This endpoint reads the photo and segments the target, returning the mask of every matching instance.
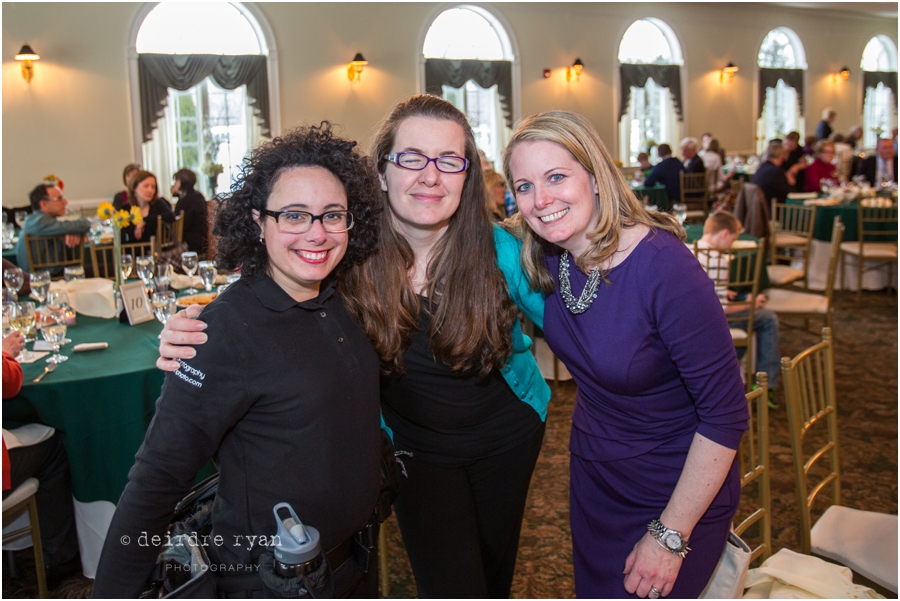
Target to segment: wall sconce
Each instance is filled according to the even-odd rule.
[[[571,82],[574,75],[574,77],[576,82],[580,81],[580,76],[584,68],[584,65],[580,58],[576,58],[572,66],[566,68],[566,76],[567,82]]]
[[[352,82],[359,82],[361,78],[361,74],[365,66],[368,62],[359,51],[348,65],[347,73],[348,79]]]
[[[726,77],[729,81],[733,79],[736,72],[740,69],[732,63],[730,62],[724,68],[720,70],[720,81],[725,81]]]
[[[850,69],[846,66],[844,66],[840,72],[839,74],[841,78],[843,81],[847,81],[849,79],[850,75]]]
[[[34,68],[33,61],[39,60],[40,56],[26,43],[24,43],[19,52],[14,56],[15,60],[23,62],[21,68],[23,78],[29,83],[33,77]]]

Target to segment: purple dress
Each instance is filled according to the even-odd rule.
[[[626,558],[652,519],[659,518],[674,491],[695,432],[731,449],[737,449],[749,417],[734,346],[713,283],[684,244],[666,231],[651,231],[622,263],[608,272],[608,284],[602,282],[591,308],[579,315],[570,314],[557,290],[547,299],[544,324],[548,345],[566,365],[578,386],[570,443],[570,505],[576,591],[579,598],[611,598],[634,597],[625,591],[623,570]],[[724,484],[690,537],[691,552],[686,557],[669,598],[696,598],[708,582],[723,549],[741,493],[736,459]],[[572,292],[578,297],[588,280],[569,257]],[[559,256],[548,256],[545,262],[555,280],[558,274]]]

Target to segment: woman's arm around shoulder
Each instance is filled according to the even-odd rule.
[[[538,290],[532,289],[521,264],[521,241],[498,225],[494,224],[494,238],[499,266],[505,277],[511,298],[528,318],[539,327],[543,329],[543,320],[545,299],[543,293]]]

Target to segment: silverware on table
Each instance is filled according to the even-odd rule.
[[[39,382],[41,379],[49,373],[54,371],[58,364],[56,363],[50,363],[45,366],[44,372],[32,381],[35,383]]]

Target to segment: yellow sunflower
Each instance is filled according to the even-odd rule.
[[[102,202],[98,207],[97,212],[97,216],[101,219],[106,220],[111,219],[115,211],[114,207],[111,203],[107,202]]]
[[[137,225],[143,222],[143,218],[140,207],[135,205],[131,207],[130,212],[130,219],[132,224]]]
[[[123,209],[116,211],[112,218],[117,227],[121,229],[130,225],[130,216],[128,211]]]

